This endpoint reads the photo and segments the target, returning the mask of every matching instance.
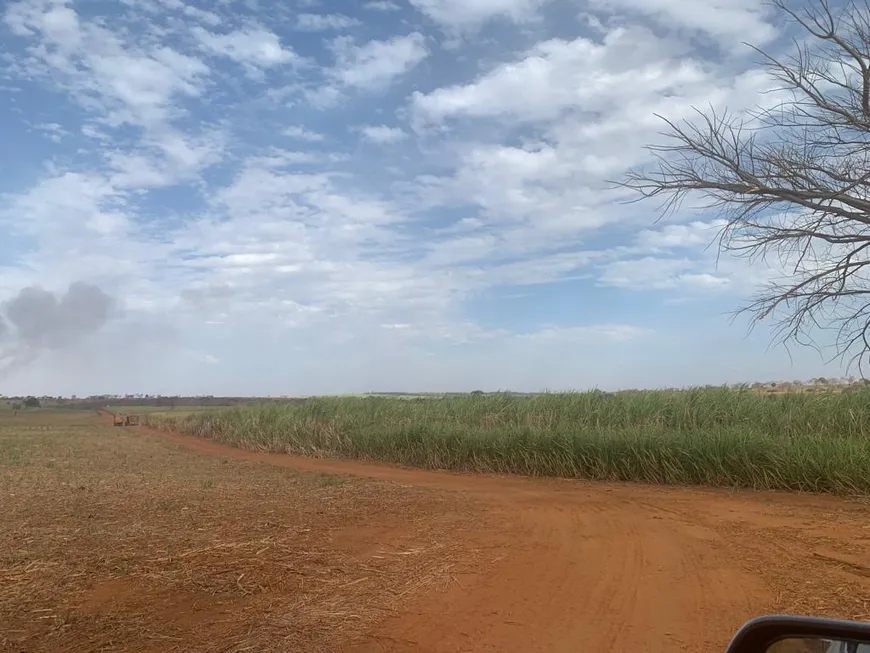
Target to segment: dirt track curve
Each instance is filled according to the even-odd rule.
[[[457,577],[446,591],[424,593],[345,648],[348,653],[492,651],[609,652],[721,651],[735,628],[748,618],[767,612],[816,612],[838,617],[870,618],[870,519],[870,506],[863,502],[823,497],[528,479],[487,477],[423,471],[352,462],[313,460],[284,455],[242,451],[207,440],[142,429],[143,435],[160,438],[196,452],[308,470],[353,475],[458,493],[480,509],[482,528],[468,535],[468,548],[484,552],[483,563]]]

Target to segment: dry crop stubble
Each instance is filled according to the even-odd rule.
[[[247,462],[197,455],[143,437],[131,429],[113,429],[77,415],[41,414],[0,422],[0,494],[3,498],[4,518],[0,537],[0,651],[242,651],[327,650],[391,612],[396,605],[426,587],[438,587],[474,561],[474,552],[458,546],[458,532],[480,524],[469,505],[444,495],[359,479],[311,474]]]

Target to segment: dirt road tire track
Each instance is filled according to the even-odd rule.
[[[464,494],[496,527],[469,535],[468,546],[482,553],[479,567],[459,570],[448,588],[414,597],[402,610],[344,648],[345,653],[495,651],[563,652],[576,651],[721,651],[735,629],[745,620],[760,613],[784,610],[818,612],[837,617],[862,617],[863,596],[870,594],[870,579],[812,555],[817,531],[826,531],[826,549],[854,550],[855,543],[867,542],[870,511],[865,504],[836,498],[766,493],[755,493],[465,475],[345,461],[318,460],[235,449],[210,440],[141,428],[140,433],[200,453],[319,472],[360,476]]]

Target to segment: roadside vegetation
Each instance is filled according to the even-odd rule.
[[[386,461],[429,469],[642,482],[857,494],[870,493],[870,390],[861,388],[847,392],[762,394],[747,389],[707,388],[681,391],[652,391],[610,394],[596,391],[525,396],[497,394],[412,400],[383,397],[316,398],[302,404],[235,408],[184,416],[146,415],[149,425],[216,440],[242,448],[313,456]]]

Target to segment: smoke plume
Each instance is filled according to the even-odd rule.
[[[25,366],[46,352],[74,347],[92,334],[96,333],[109,320],[115,301],[98,287],[81,282],[73,282],[66,293],[58,296],[37,286],[24,288],[13,298],[0,307],[0,375],[7,374],[13,370]]]

